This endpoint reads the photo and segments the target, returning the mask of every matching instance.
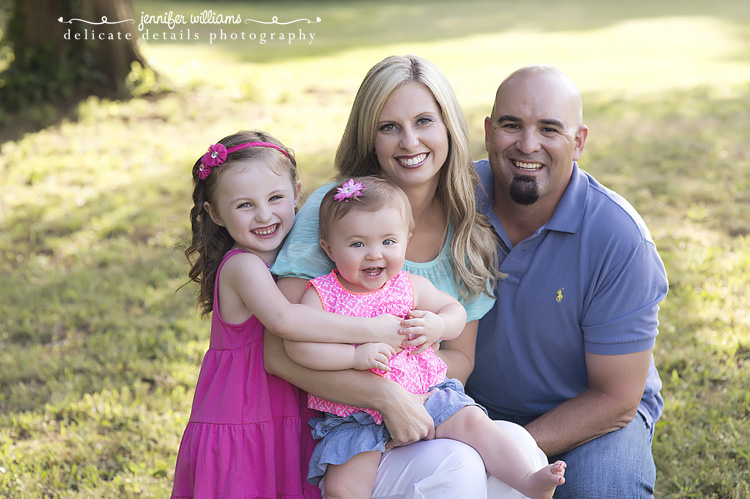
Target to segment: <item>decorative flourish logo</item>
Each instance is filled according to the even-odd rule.
[[[309,24],[321,23],[321,18],[317,17],[315,21],[305,18],[284,22],[280,22],[277,16],[273,16],[271,21],[263,21],[251,19],[247,19],[243,22],[247,23],[252,22],[262,24],[271,24],[284,25],[293,24],[299,22],[306,22]],[[59,23],[64,23],[71,24],[76,21],[87,23],[92,25],[113,24],[128,22],[135,24],[135,19],[130,19],[119,21],[112,21],[110,22],[106,16],[102,16],[101,22],[88,21],[84,19],[75,18],[65,21],[63,17],[58,18]]]
[[[560,303],[563,299],[563,292],[564,288],[562,288],[557,291],[556,299],[557,303]]]
[[[246,19],[244,22],[246,23],[253,22],[261,24],[276,24],[283,25],[292,24],[298,22],[302,22],[306,21],[309,24],[315,24],[321,22],[321,18],[317,17],[315,21],[307,19],[298,19],[293,21],[283,22],[279,22],[277,16],[273,16],[271,21],[260,21],[252,19]]]
[[[270,21],[251,19],[243,19],[240,14],[226,14],[207,9],[197,14],[182,14],[171,11],[156,15],[147,14],[142,12],[138,23],[133,19],[110,21],[103,15],[100,22],[77,18],[67,20],[63,17],[58,18],[58,22],[71,25],[76,21],[96,26],[129,23],[136,24],[135,29],[121,28],[100,28],[98,32],[93,26],[76,29],[72,27],[67,29],[63,36],[64,40],[132,40],[135,36],[148,41],[193,41],[206,38],[209,44],[221,41],[248,41],[264,45],[269,42],[290,44],[303,42],[311,46],[317,33],[299,28],[278,31],[270,27],[262,27],[248,31],[238,30],[233,26],[251,23],[266,25],[289,25],[297,23],[317,24],[322,22],[320,16],[313,19],[304,18],[287,21],[280,21],[278,16],[272,16]],[[195,30],[194,25],[207,26]]]
[[[130,22],[135,24],[135,19],[130,19],[119,21],[115,21],[109,22],[107,16],[102,16],[101,22],[96,22],[88,21],[83,19],[73,18],[66,22],[63,17],[58,18],[59,23],[64,23],[71,24],[76,21],[87,23],[92,25],[113,24],[117,24],[126,22]]]

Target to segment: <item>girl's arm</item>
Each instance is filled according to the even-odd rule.
[[[362,344],[357,346],[351,344],[335,343],[302,342],[284,339],[284,348],[291,359],[299,365],[316,370],[342,370],[347,369],[366,370],[375,368],[390,372],[389,359],[395,352],[391,346],[380,342]],[[323,306],[319,296],[313,287],[309,287],[302,297],[301,303],[315,309],[322,310]]]
[[[397,348],[404,339],[399,333],[401,319],[395,316],[384,315],[371,319],[338,315],[296,303],[292,304],[286,299],[277,286],[262,260],[254,254],[242,253],[234,256],[225,263],[220,280],[220,290],[222,294],[221,309],[222,316],[227,317],[223,307],[245,309],[254,315],[268,328],[281,337],[293,340],[340,343],[382,341]],[[237,297],[233,302],[233,294]]]
[[[448,366],[447,376],[458,379],[465,384],[474,367],[476,337],[478,321],[472,321],[466,324],[466,312],[462,305],[451,296],[436,289],[429,280],[410,274],[415,291],[415,307],[425,310],[436,311],[445,323],[445,331],[442,337],[445,341],[441,342],[437,354]]]

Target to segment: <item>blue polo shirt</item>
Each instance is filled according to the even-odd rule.
[[[495,305],[479,323],[475,368],[467,383],[467,391],[497,419],[504,417],[525,424],[589,388],[584,353],[611,355],[631,353],[653,349],[658,331],[658,304],[665,298],[668,288],[666,272],[645,223],[628,202],[575,165],[569,185],[549,222],[513,248],[505,231],[492,209],[494,181],[487,159],[474,163],[485,191],[479,193],[478,206],[489,218],[501,241],[501,271],[508,275],[497,284]],[[650,369],[639,410],[649,422],[656,421],[662,413],[661,382],[652,357]]]

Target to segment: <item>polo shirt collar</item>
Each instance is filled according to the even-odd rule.
[[[543,228],[560,232],[576,233],[581,225],[583,218],[584,210],[588,192],[588,179],[585,173],[578,168],[577,162],[574,162],[573,169],[570,182],[552,217]]]

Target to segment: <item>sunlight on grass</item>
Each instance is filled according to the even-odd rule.
[[[747,46],[742,29],[727,20],[703,16],[631,20],[601,28],[571,31],[498,30],[498,34],[483,34],[450,39],[349,49],[320,56],[285,59],[279,62],[246,62],[242,51],[212,49],[206,46],[153,45],[149,47],[156,65],[176,81],[190,81],[190,77],[213,85],[232,101],[248,98],[267,104],[294,104],[295,112],[283,118],[284,129],[303,137],[302,142],[292,146],[302,151],[335,149],[357,87],[366,72],[374,63],[391,54],[415,53],[434,61],[448,76],[467,115],[475,141],[482,138],[482,119],[489,112],[496,87],[510,71],[527,64],[541,62],[558,66],[571,76],[584,94],[596,94],[601,99],[627,99],[647,94],[656,95],[675,90],[706,87],[723,97],[735,96],[738,88],[750,81],[750,58],[743,58],[740,47]],[[232,66],[232,77],[218,79],[209,77],[227,64]],[[238,90],[244,86],[252,91]]]
[[[345,50],[338,53],[312,58],[300,54],[300,60],[243,64],[242,54],[202,47],[154,46],[150,47],[158,66],[182,77],[192,74],[204,79],[217,66],[233,63],[233,79],[249,78],[262,89],[273,89],[279,95],[286,94],[291,98],[302,93],[296,75],[315,74],[315,86],[352,92],[371,65],[390,54],[416,53],[436,62],[449,77],[464,105],[487,104],[497,85],[511,70],[530,63],[543,62],[558,66],[571,75],[583,92],[601,92],[630,95],[705,86],[727,89],[750,80],[750,62],[739,47],[746,46],[743,31],[731,21],[704,16],[632,20],[599,29],[568,31],[499,30],[498,34],[488,34],[406,44],[382,44],[376,47]]]

